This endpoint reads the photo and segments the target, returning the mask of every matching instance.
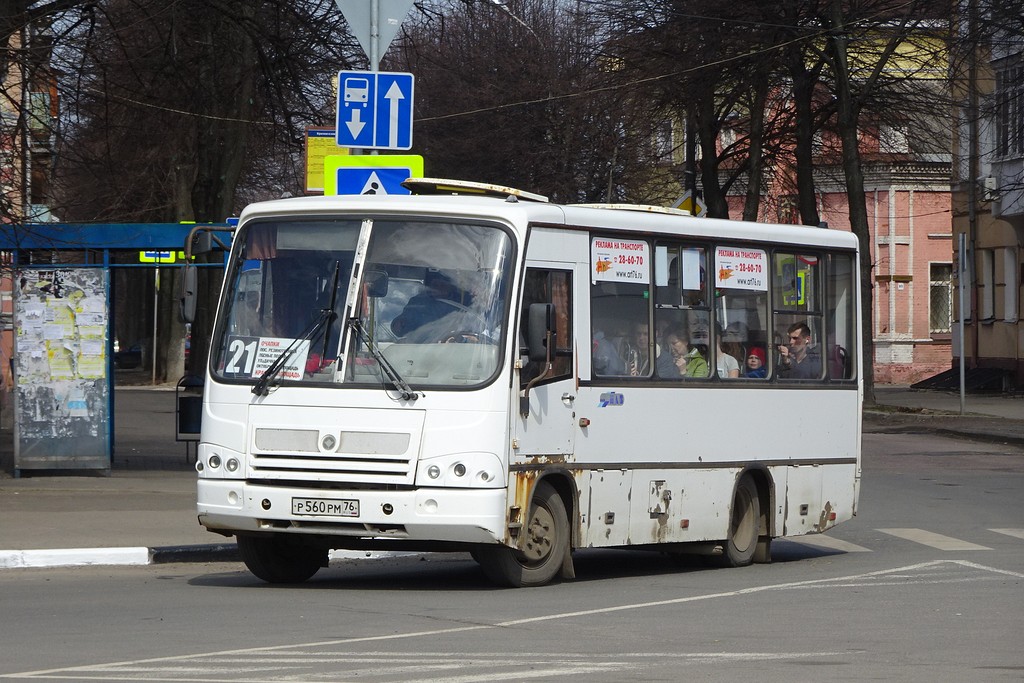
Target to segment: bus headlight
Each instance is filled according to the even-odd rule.
[[[417,481],[432,486],[447,486],[465,488],[492,488],[502,486],[502,463],[496,454],[479,452],[445,455],[421,460],[417,469]]]
[[[207,443],[200,443],[197,448],[197,461],[196,468],[201,477],[207,478],[230,479],[241,479],[245,477],[245,458],[241,453],[221,446]]]

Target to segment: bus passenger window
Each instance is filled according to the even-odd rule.
[[[822,286],[822,259],[814,253],[774,253],[772,275],[773,280],[774,336],[778,377],[785,380],[796,379],[802,380],[820,379],[824,376],[822,360],[823,327]]]
[[[828,336],[826,342],[827,366],[829,377],[833,379],[853,379],[856,375],[856,298],[857,276],[855,272],[855,261],[852,254],[829,254],[828,261],[829,266],[827,286]]]
[[[736,378],[764,379],[767,375],[765,349],[768,343],[767,325],[768,317],[769,259],[766,251],[745,246],[721,246],[715,249],[715,309],[716,329],[719,333],[716,361],[719,377],[723,379]],[[748,366],[752,349],[758,349],[761,355],[759,365],[758,358],[753,361],[759,366],[751,372]]]
[[[655,251],[656,257],[655,262],[656,272],[655,303],[658,308],[671,307],[701,308],[707,306],[706,284],[706,251],[703,247],[659,244]]]
[[[648,325],[648,290],[646,285],[623,282],[596,282],[591,287],[592,346],[592,365],[595,376],[650,376],[650,352],[651,343]],[[648,348],[640,350],[641,345]]]

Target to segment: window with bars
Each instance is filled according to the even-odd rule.
[[[929,284],[929,325],[931,334],[951,334],[952,308],[952,263],[930,263],[929,268],[930,273]]]

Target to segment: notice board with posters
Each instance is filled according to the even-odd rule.
[[[16,271],[14,279],[14,308],[15,350],[14,354],[15,414],[14,474],[31,469],[58,469],[63,470],[110,469],[112,448],[110,412],[110,381],[107,356],[108,294],[109,273],[105,268],[27,269]]]

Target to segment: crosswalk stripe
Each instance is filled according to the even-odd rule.
[[[841,552],[871,552],[870,549],[830,536],[818,534],[795,537],[788,537],[784,540]]]
[[[1001,529],[987,529],[989,531],[1010,536],[1021,539],[1024,539],[1024,529],[1016,528],[1005,528]]]
[[[886,529],[877,529],[877,531],[945,551],[991,550],[991,548],[939,534],[915,528],[890,528]]]

